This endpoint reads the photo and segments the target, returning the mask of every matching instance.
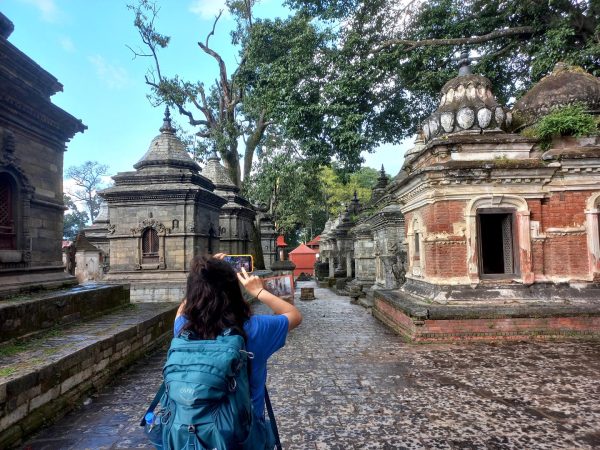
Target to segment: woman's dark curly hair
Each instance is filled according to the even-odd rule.
[[[183,329],[191,331],[200,339],[215,339],[224,329],[231,328],[234,333],[246,337],[243,327],[251,315],[250,307],[243,297],[237,275],[229,264],[221,260],[203,256],[198,256],[192,259],[190,270],[187,280],[186,297],[183,313],[188,320]]]

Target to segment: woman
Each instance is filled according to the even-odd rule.
[[[265,290],[262,281],[258,276],[249,275],[243,268],[241,273],[236,274],[230,265],[222,260],[226,254],[220,253],[211,258],[200,256],[193,258],[187,282],[186,297],[178,310],[174,325],[175,336],[188,329],[202,339],[214,339],[224,330],[229,328],[244,337],[247,351],[253,353],[250,377],[250,392],[255,415],[264,421],[265,395],[265,385],[267,377],[267,359],[285,344],[288,331],[297,327],[302,322],[302,315],[296,307]],[[274,311],[274,315],[253,315],[242,295],[240,283],[247,292]]]

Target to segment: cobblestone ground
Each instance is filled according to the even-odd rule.
[[[443,345],[410,345],[402,342],[362,308],[323,289],[316,289],[317,301],[297,302],[305,317],[302,326],[291,334],[286,347],[274,358],[270,370],[269,386],[285,449],[500,449],[577,449],[600,448],[600,343],[580,342],[563,343],[549,342]],[[135,366],[84,406],[32,439],[25,447],[34,449],[76,448],[149,448],[137,423],[158,385],[164,352],[160,352]]]

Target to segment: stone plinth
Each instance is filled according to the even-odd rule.
[[[382,291],[375,291],[374,300],[373,315],[409,341],[418,342],[498,340],[547,339],[600,339],[600,304],[592,300],[576,304],[543,301],[507,304],[499,303],[481,303],[477,305],[444,305],[421,302],[401,291]]]
[[[300,289],[301,293],[300,294],[300,300],[306,301],[315,300],[314,289],[313,287],[309,287],[305,288],[303,287],[301,288]]]

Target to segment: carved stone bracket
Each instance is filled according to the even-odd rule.
[[[156,230],[159,234],[164,236],[171,233],[171,228],[166,227],[162,222],[160,222],[153,218],[149,218],[141,221],[138,227],[131,228],[131,234],[135,236],[136,235],[140,235],[147,228],[152,228]]]

